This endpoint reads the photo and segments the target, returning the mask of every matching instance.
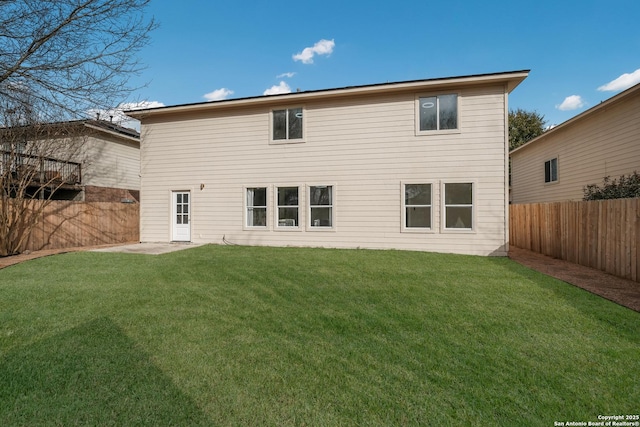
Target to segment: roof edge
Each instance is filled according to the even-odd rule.
[[[589,116],[618,102],[622,99],[640,90],[640,83],[639,83],[607,99],[575,116],[550,129],[533,139],[509,152],[510,155],[519,151],[545,138],[550,134],[570,126],[576,122],[581,120],[588,116]]]
[[[273,95],[264,95],[215,101],[191,103],[151,108],[123,111],[127,115],[136,119],[140,119],[151,114],[165,114],[194,111],[208,109],[224,108],[224,106],[240,106],[258,103],[267,103],[297,99],[319,98],[325,96],[341,96],[374,93],[381,93],[400,90],[405,90],[426,85],[434,86],[459,83],[470,84],[492,81],[507,81],[507,89],[509,93],[523,81],[528,75],[530,70],[506,71],[505,72],[425,79],[373,84],[314,90]]]

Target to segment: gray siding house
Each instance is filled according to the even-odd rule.
[[[141,242],[187,242],[252,245],[398,249],[503,256],[508,251],[507,136],[508,94],[527,77],[528,71],[509,72],[340,88],[130,111],[129,116],[141,120]]]

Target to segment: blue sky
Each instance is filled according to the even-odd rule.
[[[358,85],[531,69],[530,75],[510,96],[509,107],[536,111],[545,116],[548,125],[558,124],[601,102],[640,80],[640,0],[580,1],[548,0],[506,1],[499,0],[471,1],[398,0],[387,2],[338,0],[310,1],[265,1],[153,0],[149,11],[161,25],[152,35],[152,43],[141,52],[141,60],[148,68],[132,83],[148,85],[132,95],[131,103],[143,100],[154,106],[183,104],[291,91],[324,89]]]

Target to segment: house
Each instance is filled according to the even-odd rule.
[[[510,154],[512,172],[511,177],[511,196],[513,204],[582,200],[584,195],[584,187],[590,184],[602,185],[604,177],[617,178],[640,170],[640,83],[599,104],[563,123],[547,131],[540,136],[513,150]]]
[[[507,95],[528,76],[528,71],[509,72],[350,87],[128,111],[128,115],[141,121],[141,242],[163,242],[230,243],[246,245],[301,246],[344,248],[387,248],[486,255],[506,255],[508,247],[507,148]]]
[[[0,150],[2,157],[0,164],[3,188],[12,188],[16,191],[21,191],[32,197],[42,196],[56,200],[103,201],[134,201],[139,199],[140,179],[140,144],[139,133],[135,130],[122,127],[109,121],[95,119],[8,128],[0,129]]]

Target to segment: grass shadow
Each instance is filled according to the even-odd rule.
[[[179,389],[136,345],[114,322],[107,318],[99,318],[42,341],[12,351],[0,358],[0,424],[5,426],[20,425],[211,425],[210,421],[194,402]]]

